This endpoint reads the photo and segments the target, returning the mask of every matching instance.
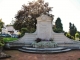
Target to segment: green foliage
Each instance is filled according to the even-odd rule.
[[[71,35],[68,33],[67,32],[66,36],[71,39]]]
[[[18,38],[6,37],[3,38],[4,42],[9,42],[16,41]]]
[[[65,37],[67,33],[68,32],[64,32]]]
[[[2,19],[0,19],[0,31],[0,33],[2,29],[1,28],[2,28],[4,23],[3,24]]]
[[[79,32],[76,32],[75,36],[75,40],[79,40],[80,35]]]
[[[35,28],[30,28],[32,29],[28,32],[32,33],[35,32],[36,29]]]
[[[28,32],[30,31],[26,28],[22,28],[21,31],[23,33]]]
[[[32,43],[33,47],[40,48],[54,48],[58,46],[54,41],[47,41],[49,42],[45,41],[42,41],[37,43],[35,42]]]
[[[63,32],[61,28],[54,28],[54,30],[53,28],[54,32],[59,33]]]
[[[2,37],[0,37],[0,47],[3,47],[4,46],[4,42]]]
[[[55,27],[53,28],[54,32],[59,33],[63,32],[63,28],[62,25],[60,17],[59,19],[58,17],[55,23]]]
[[[79,38],[79,33],[76,33],[75,36],[77,38]]]
[[[79,40],[80,36],[80,32],[78,31],[77,30],[77,29],[74,24],[70,23],[69,24],[69,33],[66,32],[65,35],[69,38],[75,40]]]
[[[71,36],[70,33],[66,33],[66,36],[71,39],[75,40],[74,36]]]
[[[62,28],[62,25],[60,17],[59,19],[58,17],[55,23],[56,24],[56,28]]]
[[[26,33],[31,33],[35,32],[35,29],[34,28],[30,28],[30,30],[26,28],[22,28],[21,30],[21,34],[22,36]]]
[[[79,37],[80,40],[80,33],[79,31],[75,32],[79,34],[78,38]]]
[[[77,29],[74,24],[70,23],[69,24],[69,29],[70,35],[75,37],[75,35],[77,31]]]
[[[70,34],[70,33],[65,32],[64,35],[71,39],[76,40],[80,40],[80,32],[78,30],[75,34],[75,37],[71,35]]]
[[[22,36],[27,32],[28,32],[30,31],[26,28],[22,28],[21,31],[21,36]]]
[[[2,28],[0,28],[0,33],[2,30]]]

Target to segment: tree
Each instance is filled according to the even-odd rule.
[[[0,37],[0,57],[1,55],[3,45],[4,47],[3,39],[4,38]],[[0,33],[2,29],[2,28],[4,24],[2,21],[2,19],[0,19]]]
[[[0,21],[0,33],[4,24],[4,21],[3,23],[1,18]]]
[[[75,38],[79,38],[79,33],[77,31],[75,34]]]
[[[16,20],[14,24],[14,28],[21,31],[21,28],[27,28],[30,32],[31,30],[32,29],[36,29],[36,22],[37,24],[36,18],[40,16],[42,14],[46,14],[52,17],[53,19],[53,15],[49,13],[51,11],[52,7],[50,7],[49,8],[48,3],[44,3],[44,0],[39,0],[30,2],[26,5],[22,5],[22,9],[17,12],[16,17],[15,15]]]
[[[63,27],[61,21],[62,20],[58,17],[55,23],[55,24],[54,32],[61,33],[59,32],[63,32]]]
[[[69,25],[69,29],[70,35],[75,37],[76,31],[77,33],[77,27],[76,29],[75,25],[70,22]]]
[[[3,49],[4,43],[3,39],[4,38],[0,37],[0,55],[1,57],[1,53]]]
[[[79,40],[80,38],[80,31],[77,31],[77,32],[79,35]]]

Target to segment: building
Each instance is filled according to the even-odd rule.
[[[5,25],[2,29],[2,33],[5,34],[18,34],[19,31],[14,29],[14,27],[10,25],[6,26]]]

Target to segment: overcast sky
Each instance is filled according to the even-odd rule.
[[[70,22],[74,23],[78,30],[80,31],[80,21],[79,23],[80,17],[80,0],[44,0],[44,1],[49,3],[50,7],[53,7],[52,12],[52,13],[54,16],[54,23],[58,16],[59,17],[60,17],[62,21],[64,30],[67,31],[69,30],[69,22]],[[18,10],[20,10],[23,4],[26,4],[30,1],[34,1],[32,0],[0,0],[0,19],[1,17],[4,23],[5,21],[5,24],[10,24],[12,20],[12,17],[14,20],[15,15],[16,15]]]

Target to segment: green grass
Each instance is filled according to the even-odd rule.
[[[4,42],[9,42],[16,41],[18,38],[6,37],[3,38]]]

